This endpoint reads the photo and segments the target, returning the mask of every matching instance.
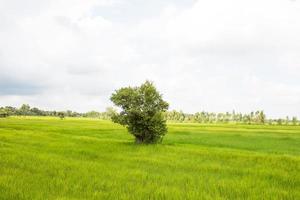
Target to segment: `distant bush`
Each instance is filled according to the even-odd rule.
[[[8,113],[7,109],[0,107],[0,118],[4,118],[9,116],[9,111]]]
[[[0,118],[5,118],[9,116],[10,115],[6,112],[4,112],[0,111]]]
[[[115,109],[111,107],[107,107],[105,112],[90,111],[84,114],[83,116],[86,117],[93,118],[97,118],[105,120],[111,120],[111,118],[115,113],[116,115],[116,111]]]
[[[298,125],[298,121],[297,117],[293,117],[292,120],[292,124],[294,125]]]
[[[58,112],[57,115],[60,119],[64,119],[65,117],[65,116],[64,112]]]

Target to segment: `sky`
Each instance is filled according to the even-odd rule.
[[[256,110],[264,110],[268,116],[275,117],[296,116],[300,118],[300,0],[154,0],[148,1],[140,0],[0,0],[0,106],[19,106],[24,103],[44,109],[53,110],[74,110],[80,112],[93,110],[102,111],[112,104],[109,99],[111,94],[120,87],[136,86],[150,79],[170,104],[170,108],[192,113],[199,111],[220,112],[233,111],[246,113]]]

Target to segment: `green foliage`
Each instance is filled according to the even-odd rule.
[[[30,106],[28,104],[24,104],[20,107],[19,112],[23,115],[30,115],[31,114],[30,110]]]
[[[297,117],[293,117],[292,119],[292,123],[293,125],[297,125],[298,121]]]
[[[116,113],[115,109],[111,107],[107,107],[105,112],[90,111],[82,115],[85,117],[92,118],[96,118],[106,120],[111,120],[111,117]]]
[[[167,131],[166,122],[163,116],[163,112],[165,112],[168,108],[168,103],[162,99],[162,95],[157,91],[153,83],[147,81],[139,87],[128,87],[122,88],[116,91],[111,95],[111,100],[114,104],[122,109],[121,113],[114,114],[112,117],[113,122],[118,123],[126,127],[131,134],[134,135],[137,143],[154,143],[161,142],[163,137]]]
[[[107,107],[105,112],[103,114],[105,117],[105,119],[112,119],[112,117],[117,115],[117,111],[112,107]]]
[[[197,112],[194,114],[182,113],[184,112],[180,111],[172,110],[174,111],[167,112],[165,113],[165,117],[168,121],[179,122],[187,122],[206,123],[204,124],[213,123],[230,123],[251,124],[265,124],[267,120],[264,111],[260,111],[252,112],[249,114],[236,113],[234,110],[232,113],[228,112],[224,113],[219,113],[207,112],[201,111],[203,112]]]
[[[94,118],[102,118],[102,117],[101,113],[93,110],[94,111],[90,111],[86,113],[85,112],[85,117]]]
[[[217,124],[206,125],[200,124],[168,124],[168,132],[163,141],[163,145],[133,145],[130,136],[123,127],[108,121],[80,118],[70,118],[60,121],[55,117],[11,117],[0,119],[0,200],[74,200],[125,199],[136,200],[150,199],[183,200],[237,200],[300,200],[299,182],[300,178],[300,126],[292,126],[245,125]]]
[[[4,118],[9,116],[9,114],[6,110],[2,109],[0,109],[0,118]]]
[[[63,114],[61,114],[62,112],[65,117],[86,117],[104,119],[110,120],[113,113],[116,112],[113,108],[109,107],[107,108],[105,112],[89,111],[91,112],[84,113],[80,113],[69,110],[65,111],[46,111],[35,107],[31,108],[28,104],[24,104],[19,108],[18,108],[10,106],[0,107],[0,111],[3,113],[6,113],[10,116],[55,116],[60,117],[58,116]],[[2,114],[0,115],[4,116],[6,115]]]
[[[64,112],[58,112],[57,116],[61,119],[64,119],[65,117],[65,116]]]

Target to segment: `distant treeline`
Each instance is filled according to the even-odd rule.
[[[295,117],[290,118],[290,117],[275,119],[267,118],[264,112],[260,111],[252,112],[248,114],[236,113],[235,111],[223,113],[203,112],[198,112],[194,114],[190,114],[180,111],[172,110],[174,111],[169,111],[164,114],[166,120],[171,122],[204,123],[229,123],[252,124],[257,124],[292,125],[300,125],[300,121]],[[65,117],[82,117],[104,119],[110,119],[111,117],[116,111],[113,107],[108,107],[105,112],[91,111],[84,113],[75,112],[70,110],[64,111],[45,111],[35,107],[31,108],[28,104],[24,104],[19,108],[8,106],[4,107],[0,107],[0,117],[15,116],[54,116],[62,118]]]
[[[28,104],[23,104],[20,108],[12,107],[13,106],[0,107],[0,117],[17,116],[54,116],[62,118],[67,117],[84,117],[95,118],[106,119],[110,119],[112,112],[115,112],[113,108],[107,108],[105,112],[101,112],[91,111],[86,113],[82,113],[76,112],[70,110],[64,111],[47,111],[34,107],[31,108]]]
[[[272,119],[270,118],[268,119],[263,111],[260,111],[252,112],[248,114],[236,113],[235,111],[231,112],[222,113],[204,112],[198,112],[194,114],[190,114],[184,113],[181,111],[179,112],[175,110],[165,113],[165,116],[168,121],[180,122],[184,122],[207,123],[230,123],[253,124],[262,124],[295,125],[300,125],[300,123],[296,117],[289,118],[288,115],[286,118]]]

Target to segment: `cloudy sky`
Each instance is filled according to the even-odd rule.
[[[179,109],[186,112],[207,111],[219,112],[236,110],[242,112],[260,109],[264,110],[268,116],[283,117],[287,115],[300,117],[300,0],[150,0],[26,0],[0,0],[0,106],[9,105],[16,106],[25,103],[45,109],[56,109],[61,110],[70,109],[78,111],[102,110],[111,105],[109,101],[110,94],[119,87],[140,84],[147,79],[152,80],[171,105],[171,109]]]

